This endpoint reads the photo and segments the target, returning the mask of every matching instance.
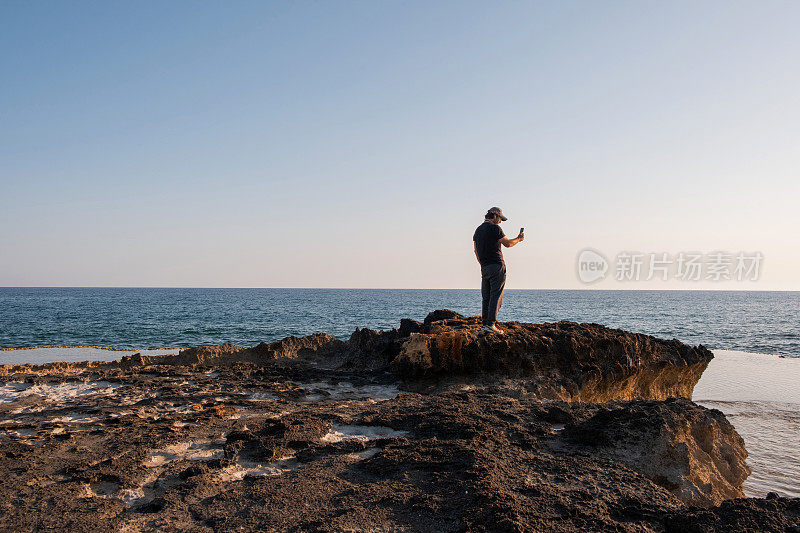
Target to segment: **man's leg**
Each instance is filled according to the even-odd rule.
[[[490,291],[489,306],[487,320],[487,325],[491,326],[495,324],[498,310],[501,302],[505,279],[505,267],[498,265],[493,271],[490,280]]]
[[[497,310],[495,314],[495,318],[498,312],[502,306],[504,292],[503,294],[506,277],[506,268],[504,264],[501,270],[498,275],[500,277],[499,284],[499,296],[497,306]]]
[[[482,276],[481,290],[482,300],[482,324],[485,325],[490,324],[488,321],[490,296],[491,292],[490,278],[484,267],[481,268]]]

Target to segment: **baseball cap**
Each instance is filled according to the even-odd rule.
[[[501,220],[504,221],[509,220],[504,215],[502,211],[499,207],[491,207],[488,211],[488,213],[495,213],[499,215]]]

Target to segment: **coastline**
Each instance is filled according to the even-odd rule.
[[[121,357],[140,353],[144,355],[161,355],[178,353],[180,348],[137,349],[96,346],[38,346],[27,348],[7,348],[0,351],[0,365],[32,364],[36,365],[48,363],[69,362],[109,362],[118,361]]]
[[[729,350],[714,350],[715,356],[694,389],[693,400],[700,405],[722,411],[744,438],[749,455],[748,462],[753,471],[744,484],[745,495],[763,498],[771,490],[790,497],[800,497],[800,459],[795,452],[800,436],[800,388],[796,387],[800,380],[800,360],[772,355]]]
[[[694,390],[692,399],[700,405],[720,410],[727,416],[744,439],[749,454],[748,463],[754,471],[742,487],[748,497],[763,497],[772,490],[791,497],[800,497],[800,460],[793,455],[794,444],[800,437],[800,415],[795,414],[800,403],[800,390],[794,384],[800,382],[800,360],[782,357],[777,354],[766,354],[733,350],[713,350],[715,357],[703,373]],[[2,357],[10,354],[0,354],[0,364],[38,364],[59,362],[112,361],[138,353],[146,357],[179,353],[179,348],[170,348],[139,350],[91,346],[72,346],[68,347],[38,347],[10,350],[23,352],[25,357],[16,358]]]
[[[725,413],[744,439],[749,454],[748,463],[754,471],[744,484],[745,495],[760,498],[772,490],[788,496],[800,498],[800,461],[792,454],[794,444],[800,437],[800,415],[795,414],[800,403],[800,390],[793,385],[800,381],[800,360],[782,357],[777,354],[765,354],[733,350],[713,350],[715,357],[703,373],[694,390],[693,401],[706,407],[717,409]],[[12,351],[24,351],[26,358],[12,359],[0,354],[0,364],[11,364],[98,361],[117,361],[122,357],[139,353],[144,356],[176,354],[180,349],[170,348],[139,350],[89,346],[74,347],[36,347]],[[109,357],[97,357],[106,353]]]
[[[392,331],[356,330],[347,342],[323,334],[288,338],[247,348],[227,345],[198,347],[175,354],[125,355],[116,363],[56,363],[3,367],[0,450],[10,459],[2,467],[0,494],[28,491],[27,509],[0,509],[20,530],[47,527],[55,513],[73,527],[148,529],[158,524],[205,530],[311,528],[324,523],[329,528],[436,530],[481,529],[597,529],[682,531],[708,522],[738,524],[745,512],[762,531],[791,519],[800,501],[778,496],[743,498],[742,484],[749,474],[744,441],[721,409],[707,409],[701,403],[719,402],[714,375],[728,376],[729,353],[714,358],[707,349],[591,324],[506,324],[507,336],[480,335],[479,320],[442,309],[429,314],[424,323],[406,319]],[[705,400],[690,401],[694,385]],[[243,511],[257,522],[242,521]],[[50,504],[49,515],[36,510]]]

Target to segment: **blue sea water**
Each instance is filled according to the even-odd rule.
[[[404,317],[421,320],[433,309],[449,308],[465,315],[480,315],[480,290],[310,289],[198,289],[176,288],[0,288],[0,348],[71,345],[92,345],[135,349],[190,346],[228,342],[244,345],[321,331],[346,339],[356,327],[391,329]],[[740,350],[800,357],[800,292],[506,290],[499,321],[549,322],[564,320],[596,323],[718,349]]]

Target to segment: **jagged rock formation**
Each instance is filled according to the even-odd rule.
[[[651,402],[635,401],[598,406],[594,404],[582,411],[595,411],[589,416],[583,415],[579,422],[570,424],[563,432],[573,445],[583,445],[586,451],[597,457],[605,457],[626,465],[671,492],[683,502],[701,506],[716,505],[727,499],[744,497],[741,486],[751,472],[746,463],[747,454],[744,441],[720,411],[710,410],[683,399],[673,399],[663,402]]]
[[[578,324],[570,322],[531,324],[512,322],[503,324],[506,334],[501,336],[481,332],[478,317],[467,318],[450,311],[443,310],[431,313],[423,324],[407,326],[411,334],[391,363],[392,370],[406,379],[440,375],[489,373],[526,377],[528,391],[542,398],[554,398],[572,401],[606,401],[614,399],[665,399],[671,397],[691,397],[694,386],[713,357],[712,353],[702,346],[691,348],[676,340],[669,341],[609,328],[596,324]]]
[[[299,338],[291,337],[268,344],[262,343],[254,347],[239,347],[229,344],[192,348],[171,356],[123,357],[121,365],[220,365],[238,363],[272,364],[283,359],[308,361],[329,368],[377,370],[389,369],[408,383],[463,376],[498,375],[524,379],[526,392],[542,398],[576,401],[608,401],[616,399],[664,399],[672,397],[691,398],[693,388],[714,355],[702,346],[692,348],[676,340],[669,341],[592,324],[565,322],[538,324],[511,322],[503,324],[507,334],[500,336],[481,332],[479,317],[467,318],[447,309],[431,312],[422,323],[403,318],[399,328],[388,331],[357,329],[346,342],[321,333]]]
[[[589,324],[505,324],[506,336],[480,334],[478,320],[441,309],[420,322],[404,319],[396,330],[357,329],[347,342],[320,333],[246,348],[229,344],[192,348],[171,356],[124,358],[120,363],[24,365],[3,368],[0,375],[9,382],[0,409],[4,433],[0,444],[0,532],[66,528],[74,530],[303,530],[516,531],[700,531],[720,520],[731,531],[785,531],[798,517],[797,502],[788,499],[742,500],[741,486],[749,473],[743,441],[721,412],[700,407],[686,398],[712,356],[707,349]]]
[[[282,359],[325,357],[341,352],[345,347],[345,343],[325,333],[317,333],[302,337],[291,336],[268,344],[263,342],[253,347],[239,347],[229,343],[209,346],[200,346],[180,351],[177,355],[154,356],[144,357],[139,354],[123,357],[119,363],[123,366],[157,365],[162,364],[186,366],[215,366],[236,363],[252,363],[260,365],[270,364]]]

